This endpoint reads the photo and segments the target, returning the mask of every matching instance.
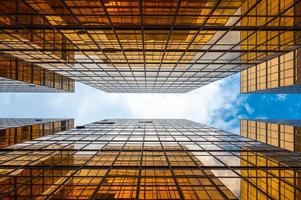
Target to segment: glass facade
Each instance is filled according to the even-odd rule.
[[[299,21],[300,2],[293,0],[262,0],[258,1],[250,0],[221,0],[217,1],[209,0],[202,1],[194,0],[172,0],[168,1],[152,0],[147,1],[95,0],[84,1],[80,0],[11,0],[2,2],[0,9],[3,14],[0,17],[0,48],[2,52],[73,79],[108,92],[157,92],[184,93],[208,84],[249,67],[256,65],[276,56],[282,55],[298,47],[301,29]]]
[[[241,24],[243,26],[274,27],[272,26],[285,27],[291,27],[295,26],[300,27],[301,25],[300,11],[301,6],[300,2],[293,0],[260,0],[262,1],[247,0],[241,7],[242,13],[249,11],[250,16],[242,19]],[[257,31],[252,30],[248,31],[242,31],[240,35],[241,43],[241,48],[245,50],[259,50],[256,52],[247,52],[240,58],[244,61],[251,61],[258,60],[263,61],[268,60],[276,56],[275,50],[285,50],[289,51],[290,48],[294,46],[300,45],[301,42],[300,31],[291,31],[291,28],[287,31],[263,31],[261,28]]]
[[[268,166],[277,167],[281,162],[286,160],[286,156],[299,156],[301,151],[300,145],[301,121],[299,120],[253,120],[241,119],[241,135],[250,139],[278,147],[290,151],[291,153],[287,155],[277,156],[272,155],[268,152],[254,153],[252,147],[249,151],[242,154],[241,166],[245,166],[248,168],[255,167]],[[293,170],[289,169],[285,170],[271,169],[266,171],[262,170],[245,169],[241,171],[242,175],[247,178],[241,182],[241,199],[301,199],[301,192],[291,185],[294,185],[300,187],[301,184],[300,179],[300,170]],[[272,156],[273,158],[273,163],[268,159]]]
[[[241,132],[240,130],[241,135],[249,138],[255,140],[272,145],[278,147],[291,151],[297,152],[301,152],[301,120],[254,120],[242,119],[240,123],[241,123]]]
[[[281,199],[299,199],[301,186],[299,173],[301,157],[299,154],[284,150],[234,134],[220,130],[187,120],[177,119],[111,119],[96,122],[65,131],[28,141],[1,149],[0,160],[0,198],[5,199],[216,199]],[[263,187],[268,183],[266,193]],[[275,195],[279,188],[279,196]]]
[[[131,0],[9,0],[0,2],[0,92],[74,92],[74,81],[79,81],[107,92],[127,92],[185,93],[235,73],[241,72],[241,93],[301,93],[301,0]],[[137,199],[192,199],[231,199],[264,199],[276,199],[301,200],[301,121],[261,120],[241,120],[241,136],[183,119],[110,119],[75,127],[72,119],[17,119],[0,119],[0,199]]]
[[[248,50],[252,50],[256,49],[260,52],[249,52],[240,57],[244,61],[262,60],[259,63],[241,71],[240,75],[241,79],[241,93],[301,93],[300,80],[300,49],[296,49],[296,47],[300,47],[301,37],[300,31],[281,31],[269,32],[258,30],[260,31],[253,31],[241,32],[241,48]],[[242,25],[265,26],[283,26],[285,27],[294,26],[301,27],[301,18],[299,15],[301,11],[301,5],[299,2],[292,7],[290,6],[298,1],[293,0],[263,0],[250,12],[256,16],[251,18],[246,18],[242,20]],[[246,10],[250,7],[252,7],[255,1],[247,1],[241,8],[242,10]],[[287,51],[283,54],[278,55],[274,51],[280,51],[282,50]]]
[[[290,52],[267,61],[244,70],[240,72],[241,82],[241,92],[244,93],[301,93],[301,81],[300,77],[301,61],[300,49],[298,49]]]
[[[31,64],[28,62],[23,61],[17,58],[2,54],[0,57],[0,92],[74,92],[74,81],[62,75],[56,73]]]
[[[275,156],[268,153],[257,153],[251,152],[255,149],[251,149],[247,152],[241,153],[241,166],[246,168],[241,170],[241,174],[244,179],[242,179],[240,184],[241,194],[240,196],[242,200],[253,200],[284,199],[288,200],[293,199],[301,199],[300,186],[301,185],[300,178],[300,170],[284,169],[282,165],[284,159],[279,156]],[[258,170],[263,166],[267,166],[271,169],[265,170]],[[300,154],[295,155],[290,155],[291,157],[296,156],[300,156]],[[284,154],[283,156],[288,156]],[[280,169],[276,168],[280,167]]]
[[[70,129],[74,127],[74,119],[48,119],[18,118],[0,118],[0,148],[4,148],[15,144],[20,143],[27,141],[36,139],[45,136]]]

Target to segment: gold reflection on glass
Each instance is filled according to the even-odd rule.
[[[254,169],[245,169],[241,170],[242,179],[241,182],[241,196],[240,194],[242,200],[263,199],[300,199],[301,197],[300,189],[301,185],[300,171],[296,170],[291,170],[283,168],[279,169],[263,169],[265,167],[274,167],[276,168],[282,165],[280,162],[271,158],[267,155],[260,153],[255,153],[251,151],[246,152],[241,152],[241,167],[254,167]],[[257,167],[261,167],[262,169],[258,169]]]
[[[53,168],[44,169],[46,168],[40,168],[37,166],[57,166],[72,165],[73,161],[73,155],[67,151],[68,152],[53,152],[48,155],[44,155],[43,158],[38,161],[32,166],[33,168],[14,169],[8,168],[6,169],[1,166],[0,175],[1,175],[0,182],[0,193],[1,199],[34,199],[38,198],[43,199],[50,195],[55,191],[59,189],[61,195],[65,195],[67,192],[65,189],[69,183],[67,182],[67,178],[73,171],[66,169],[62,169],[58,170]],[[30,158],[30,154],[28,158],[24,156],[24,160]],[[17,164],[18,161],[14,161],[16,162],[11,164]]]
[[[45,136],[73,128],[74,124],[73,119],[56,121],[54,120],[45,120],[35,121],[27,120],[30,122],[26,122],[26,119],[19,119],[15,119],[7,120],[0,119],[2,128],[0,130],[0,148],[4,148],[12,145],[40,138],[40,137]]]
[[[241,25],[246,26],[282,26],[286,27],[293,26],[300,26],[301,19],[294,16],[299,16],[298,10],[300,10],[301,4],[295,4],[295,0],[263,0],[258,2],[251,0],[247,0],[242,4],[241,9],[241,13],[243,14],[247,12],[251,9],[249,13],[253,17],[244,17],[241,22]],[[273,50],[282,50],[286,49],[290,46],[300,44],[300,38],[299,34],[292,31],[241,31],[241,48],[247,50],[270,50],[266,52],[249,52],[243,55],[241,58],[244,61],[251,61],[261,59],[271,55],[273,55]]]
[[[300,92],[300,88],[296,87],[299,82],[300,54],[300,50],[294,50],[283,55],[277,56],[274,51],[281,50],[291,50],[290,46],[297,46],[301,43],[300,32],[288,31],[241,31],[241,48],[249,51],[252,50],[258,50],[258,52],[248,52],[241,56],[241,61],[246,62],[260,60],[259,64],[255,65],[240,72],[241,82],[241,93],[263,92],[261,93],[270,92],[281,93]],[[299,16],[301,5],[293,0],[263,0],[258,3],[250,0],[245,2],[241,8],[243,14],[250,8],[254,7],[250,13],[255,17],[247,17],[243,18],[241,24],[247,26],[274,26],[285,27],[294,26],[301,27],[301,20]]]
[[[47,92],[52,91],[57,91],[74,92],[74,80],[71,79],[51,71],[42,68],[38,66],[35,66],[29,63],[16,58],[13,58],[9,56],[0,55],[0,78],[4,78],[9,81],[10,80],[14,80],[24,82],[28,84],[33,84],[36,86],[34,87],[27,86],[31,89],[26,91],[26,87],[25,83],[20,89],[20,82],[14,84],[14,81],[8,82],[11,84],[5,86],[0,83],[0,91],[11,92],[27,92],[31,90],[34,91],[43,91]],[[46,86],[47,88],[42,89],[38,86]]]
[[[299,75],[298,73],[300,70],[300,65],[298,65],[300,62],[300,51],[299,49],[277,57],[265,62],[249,68],[244,70],[240,73],[241,81],[241,93],[264,92],[276,92],[280,93],[285,92],[298,92]]]
[[[301,128],[298,125],[290,124],[289,121],[283,121],[275,122],[267,120],[260,120],[256,121],[252,120],[246,120],[242,119],[241,122],[241,135],[249,138],[255,140],[268,144],[285,149],[291,151],[299,152],[300,142],[296,139],[299,138],[299,134],[298,130]]]
[[[109,92],[151,92],[155,91],[176,92],[186,92],[214,81],[238,71],[239,65],[229,66],[215,64],[211,66],[197,64],[198,60],[214,62],[216,55],[211,53],[204,54],[199,50],[212,48],[212,43],[218,39],[213,36],[220,37],[215,30],[204,30],[194,27],[211,26],[223,26],[232,21],[231,17],[241,6],[243,0],[231,0],[218,2],[208,1],[190,1],[186,0],[180,1],[161,1],[157,0],[147,1],[120,1],[116,0],[104,1],[45,0],[23,1],[12,0],[1,3],[0,10],[6,14],[0,17],[0,24],[9,27],[22,25],[27,28],[15,30],[7,29],[0,34],[0,47],[6,49],[5,53],[47,69],[55,71],[70,78]],[[195,73],[204,68],[209,72],[201,73],[194,77]],[[57,29],[56,26],[70,27],[66,29]],[[96,29],[86,29],[85,26],[96,27]],[[230,58],[236,56],[231,54]]]
[[[209,169],[201,169],[207,165],[199,157],[203,155],[196,152],[192,153],[190,149],[193,143],[187,144],[189,140],[188,136],[176,131],[174,136],[164,132],[159,134],[156,130],[167,130],[172,124],[164,124],[169,121],[156,120],[148,126],[146,122],[134,120],[120,120],[110,123],[103,121],[88,125],[81,129],[73,129],[61,134],[47,135],[23,148],[23,143],[11,147],[14,151],[9,150],[0,156],[1,177],[0,182],[1,187],[0,198],[9,199],[31,198],[38,199],[192,199],[238,199]],[[112,134],[113,138],[108,140],[104,139],[98,145],[91,136],[107,136]],[[178,128],[188,127],[193,122],[176,120]],[[158,139],[162,136],[177,137],[177,142],[170,140],[165,140],[164,145]],[[139,136],[143,141],[127,142],[127,138],[134,135]],[[191,130],[186,134],[198,137]],[[146,134],[140,130],[146,130],[150,134]],[[115,142],[114,138],[119,138]],[[104,129],[107,133],[103,134]]]
[[[3,30],[0,34],[0,46],[2,52],[78,81],[85,83],[108,92],[187,92],[240,71],[242,66],[249,66],[264,62],[273,57],[286,53],[288,49],[292,50],[297,48],[300,43],[300,18],[298,13],[301,9],[300,4],[294,0],[270,0],[254,1],[232,0],[222,1],[172,0],[168,1],[152,0],[145,1],[95,0],[86,1],[74,0],[12,0],[1,3],[0,9],[3,14],[0,19]],[[251,81],[250,87],[243,85],[250,91],[257,90],[254,83],[257,79],[255,73],[248,76]],[[284,71],[281,84],[287,85],[290,78]],[[271,62],[271,73],[274,73],[275,67]],[[269,87],[273,87],[277,83],[272,82]]]
[[[4,149],[0,155],[0,199],[132,199],[215,199],[276,199],[298,199],[300,187],[298,174],[295,169],[299,166],[300,155],[271,146],[259,143],[240,136],[186,120],[138,120],[112,119],[97,122],[59,133],[45,136],[30,142],[18,144]],[[256,132],[256,125],[252,124],[252,131]],[[287,127],[278,129],[286,133]],[[261,129],[268,126],[259,125]],[[279,138],[287,137],[280,134]]]

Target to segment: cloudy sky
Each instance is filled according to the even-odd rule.
[[[239,133],[239,118],[272,118],[293,119],[301,117],[301,95],[241,95],[239,92],[239,77],[237,74],[185,94],[109,94],[85,85],[77,83],[75,93],[50,94],[40,93],[35,94],[19,93],[0,93],[0,117],[50,117],[59,118],[63,117],[74,118],[77,125],[88,123],[107,118],[184,118],[199,122],[233,132]]]

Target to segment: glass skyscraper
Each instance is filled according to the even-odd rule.
[[[74,119],[57,119],[45,118],[41,119],[33,118],[0,118],[0,148],[6,147],[12,145],[23,142],[36,139],[40,137],[45,136],[70,129],[74,127]]]
[[[23,60],[6,55],[0,55],[0,92],[45,92],[49,93],[56,92],[74,92],[74,80],[71,79],[57,73],[40,67],[32,64]]]
[[[187,92],[251,67],[252,71],[242,73],[242,92],[273,88],[292,84],[290,79],[295,68],[290,61],[295,50],[300,47],[300,18],[301,4],[296,0],[219,0],[215,1],[179,0],[162,1],[158,0],[143,1],[97,0],[10,0],[1,2],[0,9],[1,13],[0,20],[0,49],[4,56],[10,56],[28,63],[36,68],[40,67],[77,81],[84,83],[107,92],[141,92],[182,93]],[[280,86],[274,86],[276,69],[280,68]],[[258,89],[253,89],[253,79],[257,80],[254,68],[258,69]],[[276,59],[280,56],[279,64],[267,60]],[[262,68],[272,71],[263,73]],[[266,65],[260,64],[269,61]],[[271,83],[271,86],[262,86]],[[264,80],[265,76],[270,78]]]
[[[301,59],[300,54],[300,48],[301,36],[300,31],[281,31],[281,30],[273,32],[267,31],[263,31],[260,27],[259,31],[249,31],[241,32],[241,48],[248,50],[259,50],[256,52],[248,52],[240,57],[245,61],[261,60],[258,63],[244,70],[240,73],[241,77],[241,93],[301,93],[300,80],[300,63]],[[250,26],[267,26],[290,27],[301,27],[301,17],[292,17],[300,15],[301,9],[301,4],[294,0],[274,1],[265,0],[259,2],[258,6],[255,7],[251,13],[256,16],[253,18],[242,18],[242,25]],[[254,5],[250,1],[246,1],[241,8],[242,10],[246,10]],[[294,7],[290,9],[287,7],[295,3]],[[281,17],[282,15],[288,17]]]
[[[300,199],[300,180],[299,171],[301,164],[301,154],[294,153],[234,134],[183,119],[108,119],[89,124],[65,131],[1,149],[0,162],[1,173],[0,184],[0,194],[2,199],[124,199],[283,199]]]
[[[241,119],[241,129],[240,134],[253,140],[271,145],[293,152],[298,152],[298,154],[291,153],[291,156],[299,155],[301,151],[300,135],[301,131],[301,120],[282,120],[268,119],[258,120]],[[246,176],[258,176],[258,173],[267,177],[263,179],[252,179],[251,177],[249,182],[243,182],[242,190],[245,195],[246,199],[253,198],[266,199],[261,195],[269,190],[274,193],[273,199],[301,199],[300,193],[291,188],[288,196],[283,195],[279,191],[286,187],[285,181],[294,182],[299,186],[301,183],[299,178],[300,176],[300,170],[294,171],[282,171],[284,172],[270,170],[270,173],[262,172],[255,172],[251,170],[244,171]],[[252,152],[249,152],[247,162],[242,162],[241,165],[252,165],[261,166],[268,163],[274,166],[274,163],[269,163],[269,162],[264,155],[260,157],[255,156]],[[257,187],[261,188],[261,193],[253,189]],[[275,157],[276,160],[285,160],[285,158]],[[278,179],[273,177],[281,177]]]
[[[301,93],[301,0],[101,0],[2,0],[0,4],[0,92],[73,92],[75,80],[107,92],[130,93],[185,93],[233,74],[240,72],[241,93]],[[241,120],[241,135],[231,133],[184,119],[109,119],[75,127],[72,119],[16,119],[0,119],[0,199],[115,199],[126,200],[209,199],[218,200],[222,199],[265,200],[272,199],[301,200],[301,179],[301,121],[259,120]]]
[[[260,119],[253,120],[247,119],[243,119],[239,122],[241,123],[240,128],[241,128],[240,133],[243,136],[247,137],[251,139],[265,143],[285,149],[296,152],[301,152],[301,120],[284,120],[266,119],[258,120]]]
[[[272,59],[249,68],[244,70],[240,72],[241,82],[241,93],[275,93],[277,94],[282,93],[301,93],[301,86],[300,88],[301,81],[300,70],[301,65],[301,61],[300,48],[290,52]]]

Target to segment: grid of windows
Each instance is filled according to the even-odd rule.
[[[300,84],[300,78],[299,74],[300,68],[300,49],[298,49],[290,52],[267,61],[244,70],[241,73],[241,93],[250,93],[254,92],[259,93],[265,93],[269,92],[278,93],[300,93],[301,89]]]
[[[60,89],[60,90],[46,86],[42,86],[33,84],[32,83],[28,83],[21,81],[14,80],[0,77],[0,92],[18,92],[25,93],[23,92],[32,93],[40,92],[44,93],[48,93],[67,92],[65,91]],[[72,82],[72,88],[74,86]],[[68,92],[70,92],[69,90]]]
[[[264,172],[269,173],[276,170],[280,173],[294,172],[300,168],[301,156],[290,152],[237,135],[186,120],[174,119],[159,120],[155,119],[144,120],[134,119],[129,120],[121,119],[112,119],[93,123],[73,129],[1,149],[0,160],[0,192],[1,198],[31,198],[64,199],[215,199],[237,199],[243,195],[245,184],[239,184],[244,181],[251,184],[255,180],[262,180],[268,176]],[[285,187],[297,194],[300,189],[299,176],[292,176]],[[266,162],[260,165],[246,164],[241,164],[249,161],[248,151],[258,157],[265,155]],[[250,171],[258,174],[251,179],[246,173]],[[287,191],[280,194],[289,199],[293,199]],[[255,185],[253,190],[262,190]],[[272,193],[266,195],[272,198]]]
[[[73,128],[74,120],[72,119],[48,119],[18,118],[0,118],[0,148],[2,148],[19,143],[39,138],[47,135],[52,134]]]
[[[0,57],[0,92],[74,92],[74,81],[66,77],[48,70],[42,68],[38,66],[35,66],[29,63],[13,57],[1,54]]]
[[[272,26],[285,26],[283,27],[300,26],[301,19],[297,17],[295,19],[294,16],[299,16],[300,5],[292,6],[297,2],[294,0],[266,0],[256,1],[250,0],[241,5],[242,14],[246,12],[251,8],[250,14],[252,14],[252,17],[243,18],[241,21],[241,25],[246,26],[256,26],[260,27],[265,26],[271,27]],[[245,61],[251,61],[261,59],[268,57],[273,56],[273,50],[283,50],[292,45],[299,44],[300,40],[300,34],[296,32],[292,31],[262,31],[262,28],[257,31],[253,30],[241,32],[241,48],[245,50],[253,50],[255,49],[260,50],[257,52],[249,52],[243,55],[241,59]],[[269,51],[260,51],[261,50],[271,50]],[[289,17],[282,17],[287,16]]]
[[[300,133],[301,122],[297,120],[256,120],[258,121],[252,120],[247,120],[243,119],[241,122],[241,135],[249,138],[255,140],[288,150],[297,152],[301,152],[300,149],[301,144],[300,139]]]
[[[260,31],[252,31],[241,32],[241,48],[245,50],[270,50],[265,52],[248,52],[240,58],[246,62],[261,59],[265,61],[246,69],[241,72],[241,93],[251,93],[255,92],[260,93],[300,93],[301,88],[296,81],[299,75],[296,73],[299,69],[300,65],[296,65],[295,62],[299,62],[300,52],[293,51],[280,56],[273,53],[273,50],[282,50],[287,49],[292,45],[300,45],[300,32],[288,31],[269,32],[258,30]],[[283,26],[287,27],[292,26],[300,26],[301,21],[299,17],[273,17],[274,15],[285,16],[298,16],[300,12],[300,7],[299,5],[292,7],[290,6],[297,2],[294,0],[263,0],[259,1],[246,1],[241,8],[243,12],[254,6],[255,2],[257,2],[257,4],[251,12],[255,17],[242,19],[241,24],[243,25],[260,26]]]
[[[295,14],[301,6],[300,2],[292,0],[279,0],[275,1],[265,0],[256,1],[230,0],[208,0],[204,1],[192,0],[172,0],[168,1],[152,0],[148,1],[138,0],[131,1],[109,0],[104,1],[94,0],[87,1],[73,0],[12,0],[3,2],[0,6],[1,14],[0,19],[2,32],[0,34],[0,47],[1,51],[37,65],[90,85],[108,92],[187,92],[240,71],[242,66],[247,67],[263,62],[272,56],[286,53],[297,46],[299,39],[298,35],[300,30],[299,19]]]
[[[262,170],[246,169],[242,169],[241,172],[242,176],[246,178],[241,180],[241,194],[240,196],[242,200],[255,200],[260,199],[264,200],[273,199],[284,199],[288,200],[293,199],[300,199],[301,195],[300,191],[296,189],[293,185],[299,185],[296,187],[300,188],[300,171],[298,170],[282,169]],[[270,161],[269,156],[263,153],[258,153],[258,154],[251,152],[241,152],[241,166],[251,167],[255,167],[266,166],[275,167],[279,166],[279,163]],[[292,182],[297,181],[296,184]]]

